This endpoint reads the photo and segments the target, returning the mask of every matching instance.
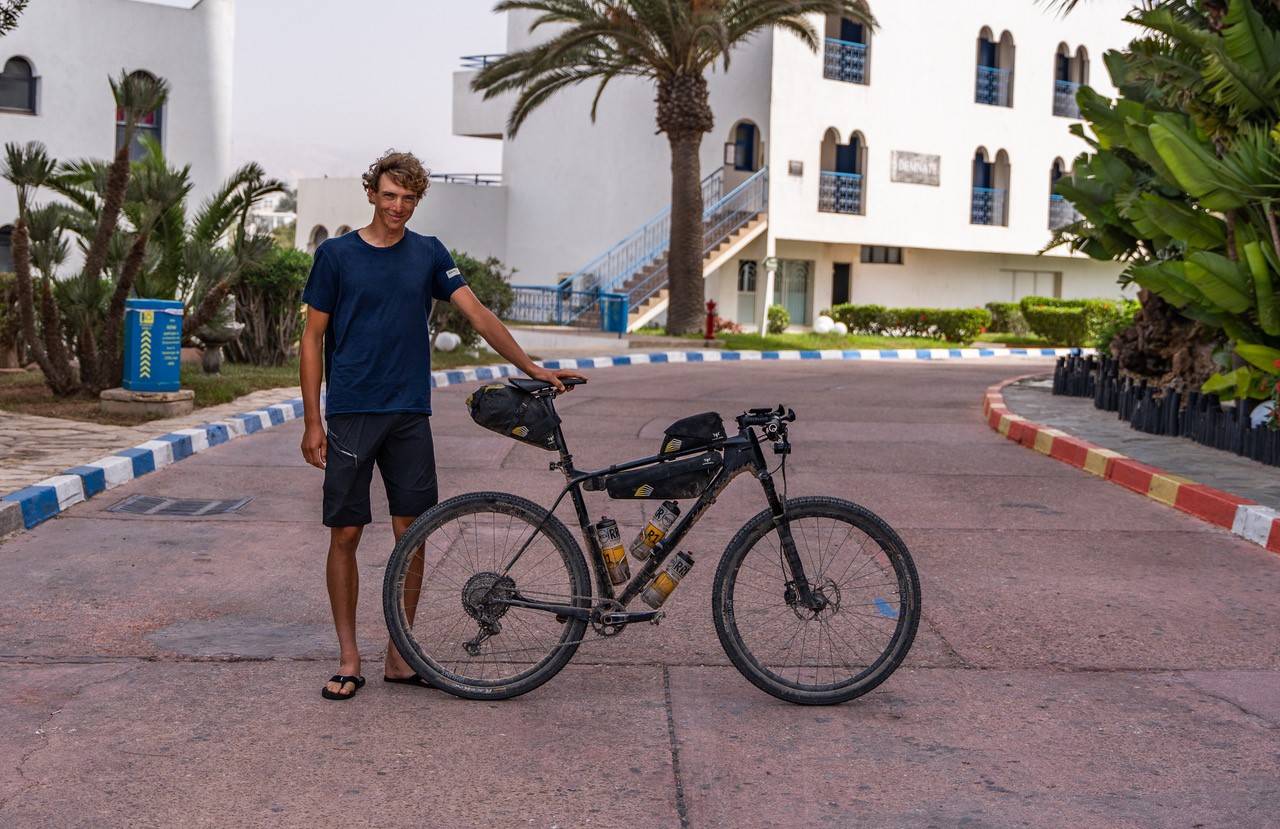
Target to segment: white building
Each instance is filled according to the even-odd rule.
[[[191,164],[194,189],[190,199],[196,205],[230,174],[234,0],[36,0],[23,12],[16,29],[0,39],[0,143],[41,140],[55,159],[112,158],[121,134],[108,80],[125,71],[150,73],[168,80],[170,91],[167,103],[139,132],[159,139],[172,165]],[[0,271],[10,270],[9,231],[17,210],[14,188],[0,179]]]
[[[1082,81],[1114,96],[1100,59],[1106,50],[1126,45],[1137,30],[1122,22],[1129,0],[1097,0],[1063,18],[1030,0],[965,3],[952,0],[883,0],[871,4],[880,26],[872,33],[841,19],[812,20],[826,39],[816,54],[787,32],[766,33],[735,51],[727,73],[718,66],[709,78],[717,128],[703,141],[702,162],[708,206],[707,296],[716,299],[723,315],[747,323],[759,322],[770,299],[789,308],[794,323],[808,325],[819,310],[844,301],[902,306],[970,306],[1037,293],[1070,297],[1118,295],[1117,266],[1055,252],[1039,257],[1055,225],[1072,219],[1070,206],[1051,197],[1050,186],[1087,146],[1067,130],[1076,119],[1073,91]],[[669,152],[665,136],[655,133],[652,85],[632,79],[612,83],[601,100],[597,123],[588,120],[594,84],[558,94],[528,119],[514,141],[502,137],[510,98],[487,101],[469,88],[474,68],[454,75],[454,133],[503,141],[502,183],[479,187],[461,183],[433,184],[413,225],[473,254],[495,255],[517,269],[516,283],[549,286],[572,274],[573,286],[627,293],[633,328],[665,311],[663,210],[670,201]],[[357,179],[302,180],[299,193],[299,244],[305,246],[339,225],[360,226],[370,211]],[[528,13],[509,13],[508,50],[529,44]]]
[[[249,218],[249,224],[257,232],[261,234],[269,234],[278,229],[295,222],[297,217],[296,211],[292,209],[282,209],[285,205],[286,194],[279,193],[265,196],[250,209]]]

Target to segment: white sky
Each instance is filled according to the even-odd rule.
[[[492,13],[490,0],[259,0],[237,0],[233,109],[233,161],[259,161],[270,175],[295,183],[298,177],[356,176],[387,147],[411,150],[436,172],[499,172],[501,154],[498,140],[457,137],[451,134],[452,76],[464,55],[505,51],[505,21]]]

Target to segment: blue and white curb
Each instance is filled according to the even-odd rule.
[[[303,399],[295,398],[265,408],[238,414],[193,428],[180,429],[77,467],[0,497],[0,533],[32,528],[76,504],[135,479],[237,438],[299,418],[303,415]]]
[[[225,443],[302,417],[303,399],[295,398],[263,408],[241,413],[196,427],[177,430],[72,469],[0,497],[0,534],[34,527],[76,504],[135,479]],[[659,352],[539,361],[547,369],[582,369],[651,364],[768,361],[847,360],[872,361],[936,361],[1010,357],[1055,357],[1083,353],[1079,348],[934,348],[930,349],[730,351],[716,349]],[[521,375],[520,371],[508,363],[490,366],[432,372],[431,384],[434,388]]]

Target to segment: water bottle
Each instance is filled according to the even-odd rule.
[[[654,546],[665,536],[681,512],[678,503],[672,500],[667,500],[661,505],[645,527],[631,544],[630,549],[630,555],[638,561],[643,561],[648,558]]]
[[[694,559],[688,554],[684,552],[678,552],[666,565],[645,590],[641,597],[644,602],[654,609],[658,609],[666,600],[684,576],[688,574],[694,564]]]
[[[621,541],[620,530],[615,520],[602,516],[596,527],[596,534],[604,559],[607,572],[612,584],[617,585],[624,583],[630,578],[630,571],[625,550]]]

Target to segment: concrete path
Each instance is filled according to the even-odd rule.
[[[152,439],[161,434],[218,420],[229,415],[261,408],[300,396],[300,388],[295,387],[264,390],[248,394],[226,404],[198,409],[186,416],[148,421],[135,427],[119,426],[22,414],[0,410],[0,494],[12,492],[70,468]]]
[[[380,582],[392,534],[382,514],[364,537],[360,631],[370,683],[351,703],[326,703],[318,690],[336,665],[323,581],[325,532],[318,524],[320,472],[304,466],[296,449],[302,425],[291,423],[160,470],[0,545],[0,655],[7,698],[0,710],[0,826],[63,826],[820,827],[1269,827],[1280,809],[1280,558],[1226,533],[1019,446],[990,431],[978,412],[982,389],[1028,365],[813,362],[628,367],[599,371],[560,406],[579,463],[592,465],[653,452],[665,425],[679,416],[714,407],[726,415],[782,401],[798,409],[789,491],[836,494],[864,503],[901,530],[921,570],[925,619],[905,666],[877,691],[838,708],[801,708],[766,697],[736,673],[720,649],[708,612],[713,563],[733,533],[764,501],[751,479],[738,479],[687,541],[700,563],[676,592],[663,625],[629,629],[616,640],[586,642],[569,668],[534,693],[503,703],[464,702],[436,692],[382,684]],[[437,391],[434,423],[444,494],[501,487],[549,504],[558,485],[545,453],[480,430],[465,417],[464,386]],[[131,493],[255,498],[241,514],[195,520],[131,517],[104,511]],[[639,503],[592,501],[634,532]]]
[[[1185,438],[1148,434],[1134,429],[1114,413],[1095,409],[1092,399],[1052,395],[1052,373],[1043,378],[1034,378],[1006,386],[1003,392],[1009,410],[1037,423],[1062,429],[1071,435],[1122,453],[1126,456],[1198,482],[1280,510],[1280,469],[1236,454],[1202,445]]]

